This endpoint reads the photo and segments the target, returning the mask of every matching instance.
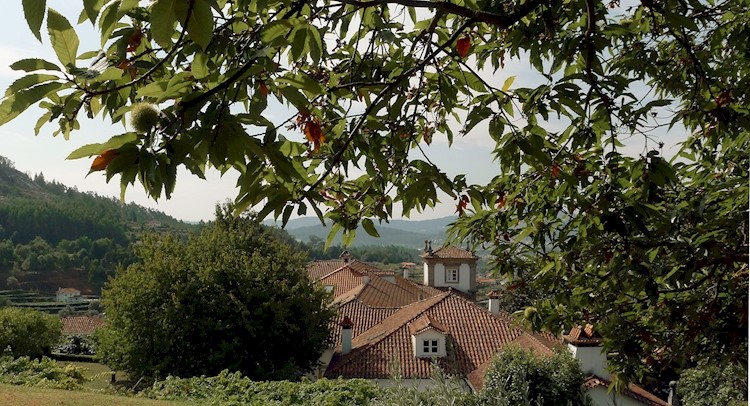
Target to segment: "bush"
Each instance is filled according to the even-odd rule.
[[[295,379],[316,365],[320,355],[329,345],[328,323],[335,311],[328,306],[329,297],[323,289],[311,284],[303,269],[306,258],[303,253],[285,242],[280,232],[262,226],[255,219],[233,216],[230,209],[217,211],[217,221],[203,228],[200,235],[185,242],[170,236],[146,236],[138,248],[139,262],[120,272],[103,290],[102,300],[107,316],[107,326],[97,331],[97,354],[111,369],[126,371],[132,377],[162,378],[169,375],[185,377],[217,374],[224,369],[241,372],[246,376],[258,380]]]
[[[227,405],[287,405],[291,404],[328,406],[347,405],[365,405],[381,391],[374,383],[361,379],[338,380],[323,379],[313,382],[267,381],[263,382],[253,381],[237,372],[231,372],[224,370],[219,375],[211,377],[176,378],[170,376],[164,380],[155,382],[152,387],[142,391],[141,395],[152,399],[171,400]]]
[[[8,350],[13,357],[27,356],[38,357],[50,353],[50,349],[59,341],[61,334],[61,321],[57,317],[45,314],[35,310],[12,308],[1,308],[0,313],[0,351]]]
[[[677,388],[682,404],[686,406],[730,406],[747,405],[748,373],[747,369],[734,364],[720,366],[713,364],[686,370],[682,373]]]
[[[588,399],[583,392],[582,385],[585,377],[577,361],[566,352],[560,352],[550,357],[541,357],[517,347],[511,347],[498,354],[492,365],[488,370],[485,377],[484,389],[480,395],[482,404],[497,406],[515,405],[552,406],[568,405],[572,406],[587,405]]]
[[[54,347],[54,352],[62,354],[79,355],[94,355],[95,353],[94,346],[90,337],[78,335],[70,335],[63,338],[63,341]]]
[[[60,389],[75,390],[79,390],[83,389],[82,383],[86,381],[84,374],[84,369],[70,364],[63,366],[57,363],[52,359],[45,357],[41,359],[32,359],[28,357],[13,358],[7,355],[0,357],[0,383],[8,384],[43,387]]]

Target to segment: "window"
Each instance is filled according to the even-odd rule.
[[[438,352],[438,340],[432,339],[434,340],[429,340],[425,339],[424,341],[423,339],[423,353],[426,354],[437,354]]]
[[[459,274],[458,269],[448,269],[446,270],[445,279],[446,283],[458,283],[459,281]]]

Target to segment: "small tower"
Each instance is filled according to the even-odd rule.
[[[452,246],[445,246],[433,251],[431,241],[426,241],[424,253],[420,255],[424,262],[424,273],[423,284],[429,286],[439,288],[451,288],[465,293],[472,296],[476,293],[476,266],[478,257],[470,251],[460,248]]]

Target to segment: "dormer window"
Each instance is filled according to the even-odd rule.
[[[445,278],[445,282],[448,283],[458,283],[459,281],[459,270],[456,268],[448,268],[450,269],[446,269]]]
[[[414,356],[420,358],[446,357],[447,329],[440,323],[431,318],[429,315],[424,315],[409,324],[409,330],[412,336],[412,340]]]
[[[425,354],[437,354],[438,350],[439,340],[435,339],[424,339],[422,340],[423,344],[423,351],[421,351]]]

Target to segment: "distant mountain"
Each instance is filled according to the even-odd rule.
[[[442,242],[445,238],[445,232],[448,225],[456,219],[451,216],[436,219],[422,220],[392,220],[388,223],[375,224],[381,238],[376,238],[369,235],[362,229],[358,229],[353,246],[370,245],[395,245],[409,247],[417,249],[422,248],[425,240],[431,240],[437,243]],[[325,228],[317,217],[304,217],[290,220],[284,229],[299,241],[306,242],[313,236],[325,240],[330,232],[330,223]],[[281,225],[271,220],[266,220],[265,224],[275,226]],[[341,243],[341,237],[339,236],[334,240],[334,244]]]
[[[32,177],[15,169],[13,163],[6,158],[0,156],[0,240],[10,239],[15,243],[26,243],[39,236],[53,245],[63,240],[72,240],[83,237],[94,239],[108,238],[122,245],[133,240],[134,234],[146,230],[163,230],[186,231],[196,227],[175,219],[161,212],[136,205],[123,203],[117,199],[82,192],[54,181],[46,181],[41,173]]]

